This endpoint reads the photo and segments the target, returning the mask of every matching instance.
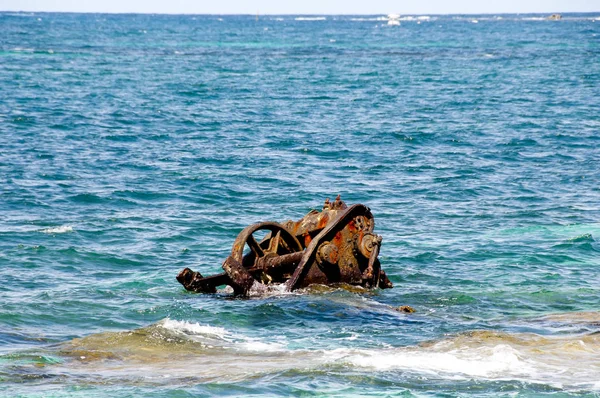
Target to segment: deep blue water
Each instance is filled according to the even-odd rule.
[[[217,395],[433,396],[598,395],[600,388],[600,14],[568,14],[560,21],[546,21],[543,15],[405,17],[397,27],[376,16],[302,17],[286,16],[196,16],[0,13],[0,396],[194,396]],[[247,225],[256,221],[297,219],[339,193],[346,202],[370,206],[383,242],[380,259],[395,287],[381,292],[316,287],[294,295],[276,291],[246,300],[231,299],[225,291],[214,296],[187,293],[174,278],[186,266],[206,274],[218,273],[236,235]],[[418,311],[408,316],[393,309],[408,304]]]

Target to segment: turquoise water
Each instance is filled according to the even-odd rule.
[[[600,40],[600,14],[568,14],[560,21],[545,21],[541,15],[436,16],[403,19],[400,26],[389,26],[378,16],[299,17],[110,15],[0,13],[0,396],[312,396],[430,396],[599,395],[600,389]],[[246,300],[232,299],[226,290],[215,295],[188,294],[174,278],[186,266],[207,275],[218,272],[238,232],[256,221],[297,219],[339,193],[346,202],[370,206],[383,241],[380,260],[395,287],[385,292],[316,287],[286,295],[280,286]],[[400,304],[415,307],[415,315],[394,311]]]

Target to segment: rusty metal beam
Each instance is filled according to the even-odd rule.
[[[189,268],[186,268],[178,274],[176,278],[187,290],[202,293],[215,293],[217,287],[230,284],[231,282],[229,275],[226,272],[206,277],[204,277],[198,272],[193,271]],[[275,257],[263,258],[258,259],[256,265],[246,270],[255,278],[260,278],[261,273],[266,272],[270,272],[275,269],[285,272],[286,270],[292,272],[300,261],[304,253],[302,251],[292,253]]]

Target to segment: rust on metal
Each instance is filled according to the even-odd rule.
[[[286,283],[286,290],[291,291],[314,284],[322,284],[327,285],[343,283],[371,288],[389,288],[393,286],[382,269],[378,257],[382,241],[382,237],[374,233],[374,218],[369,208],[361,204],[347,206],[338,195],[335,201],[326,200],[321,211],[313,210],[298,221],[288,221],[283,223],[267,222],[252,224],[241,231],[233,244],[231,252],[222,265],[224,273],[206,277],[187,268],[180,272],[177,279],[187,290],[204,293],[215,293],[218,286],[228,285],[232,287],[235,295],[247,296],[254,283],[270,284],[277,283]],[[254,234],[266,230],[267,234],[259,243]]]

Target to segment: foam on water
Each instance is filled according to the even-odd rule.
[[[397,20],[409,22],[414,21],[425,21],[436,20],[436,18],[433,18],[429,16],[403,16],[396,19],[399,19]]]
[[[441,377],[449,376],[453,378],[459,375],[481,378],[505,378],[509,377],[526,378],[534,374],[533,366],[519,357],[519,352],[508,345],[501,344],[491,347],[485,347],[472,349],[459,349],[447,352],[426,351],[411,349],[392,350],[388,353],[379,351],[362,351],[344,358],[355,366],[372,368],[379,371],[384,370],[398,369],[437,374]]]
[[[226,329],[207,325],[201,325],[198,323],[190,323],[192,322],[174,320],[167,318],[156,324],[158,326],[177,333],[181,333],[189,335],[208,336],[224,339],[229,336],[231,336]]]
[[[350,369],[372,372],[402,372],[449,380],[516,380],[528,383],[536,383],[569,390],[582,387],[595,389],[599,384],[600,366],[597,361],[600,351],[600,337],[594,334],[577,336],[549,337],[523,333],[512,334],[487,331],[475,331],[413,346],[372,348],[288,349],[290,343],[285,336],[250,337],[218,327],[168,319],[138,331],[111,334],[106,333],[75,340],[64,347],[63,352],[74,357],[76,362],[89,364],[89,370],[110,377],[115,366],[135,372],[140,362],[145,363],[146,376],[157,378],[165,374],[176,374],[180,377],[216,378],[223,377],[242,379],[255,376],[246,373],[246,369],[262,369],[266,371],[278,371],[300,369],[319,371],[325,368]],[[359,343],[364,336],[353,335],[340,341]],[[212,369],[196,365],[214,363]],[[158,328],[168,330],[166,334],[157,333]],[[114,360],[107,364],[106,359]],[[61,363],[60,367],[69,366]]]
[[[328,19],[325,17],[296,17],[295,20],[298,21],[324,21]]]
[[[371,18],[359,17],[357,18],[350,18],[350,21],[356,21],[360,22],[369,21],[386,21],[389,19],[386,17],[375,17]]]
[[[68,225],[62,225],[64,226],[53,227],[47,228],[40,231],[40,232],[48,234],[59,234],[73,232],[74,230],[72,226]]]
[[[173,320],[168,318],[156,324],[157,326],[178,334],[183,334],[200,341],[204,341],[203,338],[217,338],[231,344],[223,344],[222,348],[233,348],[244,351],[271,352],[282,350],[286,344],[275,342],[264,342],[259,339],[246,336],[242,334],[233,333],[223,328],[184,321]],[[211,344],[215,344],[214,340]]]
[[[283,352],[285,349],[285,344],[281,343],[269,343],[263,342],[259,340],[249,338],[247,342],[241,343],[241,350],[248,351],[265,352],[263,353],[270,352],[279,352],[277,351]]]
[[[420,373],[451,380],[458,378],[477,380],[516,380],[528,383],[541,383],[557,388],[573,389],[582,388],[597,388],[600,369],[597,359],[600,354],[600,339],[596,335],[570,336],[547,338],[541,336],[526,334],[500,334],[492,332],[478,331],[416,346],[372,350],[354,349],[340,349],[324,353],[324,358],[329,358],[333,363],[344,362],[360,368],[370,369],[375,372],[386,371],[398,371]]]

